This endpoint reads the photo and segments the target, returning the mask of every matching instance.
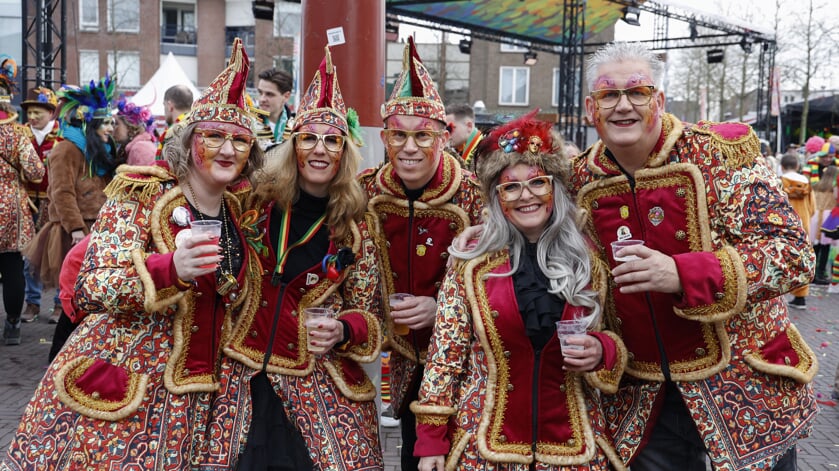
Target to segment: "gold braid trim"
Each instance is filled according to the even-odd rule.
[[[370,363],[377,360],[381,354],[382,332],[381,325],[378,320],[372,313],[358,309],[348,309],[339,314],[338,319],[348,314],[356,314],[362,316],[366,323],[368,330],[368,337],[366,342],[349,346],[346,351],[340,351],[336,348],[335,351],[339,356],[345,357],[360,363]]]
[[[746,354],[745,357],[746,362],[753,368],[764,373],[791,378],[800,384],[806,384],[811,382],[818,371],[818,361],[816,356],[801,335],[797,328],[791,323],[787,327],[786,334],[793,349],[799,357],[799,362],[795,365],[790,364],[784,365],[780,365],[773,363],[769,363],[763,356],[759,350]]]
[[[724,321],[744,311],[747,298],[747,279],[744,265],[736,250],[730,246],[725,246],[714,254],[719,261],[724,279],[722,296],[716,303],[690,308],[681,309],[674,306],[674,314],[687,319],[708,323],[713,322]]]
[[[750,165],[761,155],[759,139],[751,127],[742,123],[732,123],[700,122],[691,129],[698,134],[708,136],[712,145],[722,153],[725,167],[730,168],[738,168]],[[718,126],[724,126],[729,127],[738,126],[742,127],[743,134],[741,136],[731,137],[722,136],[714,129]]]
[[[143,286],[144,296],[144,309],[148,312],[162,312],[179,302],[185,295],[189,291],[181,291],[174,287],[157,290],[154,282],[144,262],[148,256],[142,249],[135,249],[130,252],[134,267]]]
[[[595,437],[596,443],[604,454],[609,460],[615,471],[627,471],[628,469],[624,463],[611,442],[612,441],[607,440],[605,436],[599,435]]]
[[[173,180],[175,177],[163,168],[154,166],[136,166],[122,165],[117,168],[117,172],[114,179],[107,185],[103,191],[107,197],[119,201],[123,201],[127,199],[138,199],[142,201],[147,201],[160,192],[161,185],[162,181]]]
[[[610,331],[601,331],[600,333],[609,336],[615,343],[617,354],[617,358],[616,363],[612,369],[600,368],[593,371],[584,373],[583,376],[588,384],[608,394],[613,394],[617,392],[620,381],[628,362],[628,351],[624,344],[618,335]]]
[[[445,457],[445,471],[456,471],[459,458],[463,453],[467,447],[473,435],[462,431],[459,429],[455,431],[455,435],[451,441],[450,453]]]
[[[129,372],[128,377],[129,382],[124,400],[118,401],[111,401],[100,399],[93,395],[88,394],[76,386],[76,382],[97,359],[86,357],[79,357],[70,361],[56,373],[54,382],[59,399],[71,409],[84,415],[96,419],[108,421],[117,421],[123,419],[136,412],[143,400],[149,381],[148,375]],[[113,364],[113,368],[122,368]]]
[[[351,385],[347,383],[342,373],[341,363],[345,360],[339,358],[334,358],[331,360],[322,362],[323,367],[334,380],[335,384],[345,397],[351,400],[359,402],[367,402],[375,399],[377,392],[376,388],[368,377],[365,374],[365,379],[360,385]]]

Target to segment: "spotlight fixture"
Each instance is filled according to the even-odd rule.
[[[627,6],[622,9],[623,13],[623,17],[621,19],[626,23],[633,26],[640,26],[639,18],[640,16],[640,9],[635,6]]]
[[[739,44],[741,48],[745,54],[749,54],[752,52],[753,48],[752,42],[749,37],[745,36],[741,39],[741,40]]]
[[[274,9],[274,4],[273,0],[256,0],[252,2],[252,8],[253,14],[255,19],[262,20],[268,20],[273,21]]]
[[[459,49],[462,54],[470,54],[471,52],[472,41],[468,39],[461,39],[459,42]]]
[[[530,51],[525,52],[524,55],[524,65],[531,66],[535,65],[538,62],[537,53],[529,50]]]
[[[718,63],[722,63],[724,59],[724,49],[711,49],[711,50],[706,51],[707,64],[711,64]]]

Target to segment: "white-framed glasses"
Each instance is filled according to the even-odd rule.
[[[527,188],[530,193],[535,196],[543,196],[551,192],[553,175],[541,175],[525,181],[508,182],[497,185],[496,188],[500,201],[509,202],[517,200],[521,198],[524,188]]]
[[[344,147],[345,139],[343,135],[337,134],[320,134],[309,132],[295,132],[292,135],[299,148],[305,150],[313,149],[317,146],[318,142],[322,142],[325,149],[331,152],[338,152]]]

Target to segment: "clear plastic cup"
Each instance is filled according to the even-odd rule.
[[[570,350],[574,350],[579,351],[584,349],[584,345],[571,344],[567,343],[568,339],[575,336],[586,335],[586,321],[581,319],[574,319],[572,320],[564,320],[556,321],[557,334],[560,341],[560,344],[563,354]]]
[[[304,322],[307,333],[307,347],[310,352],[317,355],[325,352],[326,348],[320,346],[316,346],[311,344],[312,339],[311,332],[320,330],[324,320],[334,317],[334,313],[331,308],[317,307],[312,307],[304,309]]]
[[[220,220],[194,220],[190,222],[191,236],[208,236],[212,237],[208,240],[204,240],[195,245],[213,245],[218,246],[220,239],[222,226]],[[199,267],[202,268],[213,268],[216,264],[210,264]]]
[[[612,242],[611,245],[613,257],[616,263],[622,263],[635,260],[640,260],[640,257],[632,255],[617,256],[618,252],[622,249],[626,247],[638,245],[644,245],[644,240],[634,239],[628,239],[626,240],[620,240]]]
[[[413,295],[406,293],[393,293],[389,295],[389,304],[391,308],[395,307],[395,304],[398,304],[409,298],[413,298]],[[394,328],[394,334],[402,336],[409,335],[410,329],[407,325],[396,323],[395,321],[393,322]],[[392,316],[391,318],[392,322],[393,320]]]

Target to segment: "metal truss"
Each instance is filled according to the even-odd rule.
[[[30,89],[39,86],[46,86],[54,90],[66,82],[66,50],[65,46],[66,32],[66,6],[64,0],[23,0],[22,5],[22,27],[21,89],[24,94]]]

